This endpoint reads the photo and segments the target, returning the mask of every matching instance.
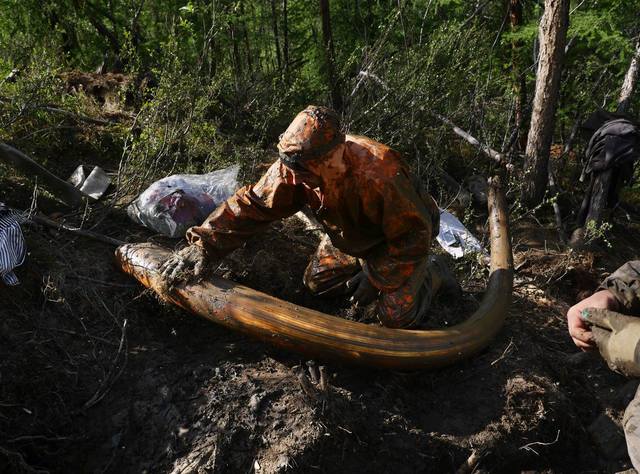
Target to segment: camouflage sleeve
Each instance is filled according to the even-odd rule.
[[[288,217],[301,209],[306,202],[304,192],[301,186],[293,185],[289,175],[280,162],[276,161],[256,184],[243,187],[225,202],[220,205],[200,226],[194,226],[187,231],[186,238],[190,244],[203,246],[210,257],[221,258],[242,245],[249,238],[255,234],[265,230],[271,222]]]
[[[627,262],[607,278],[604,281],[599,288],[608,290],[614,295],[617,300],[629,313],[640,314],[640,260],[636,260]]]

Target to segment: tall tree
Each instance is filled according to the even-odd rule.
[[[625,77],[621,90],[618,103],[617,110],[618,113],[626,113],[628,109],[638,77],[640,70],[640,38],[636,45],[636,49]]]
[[[513,39],[511,44],[512,62],[512,72],[514,95],[515,123],[516,127],[518,151],[523,150],[526,146],[525,114],[524,110],[527,102],[526,85],[526,79],[523,73],[519,57],[519,52],[522,46],[522,40]],[[521,0],[508,0],[508,9],[510,21],[510,27],[512,32],[516,31],[523,25],[523,9]]]
[[[272,24],[272,28],[275,44],[276,57],[278,70],[281,71],[282,69],[282,64],[280,48],[280,43],[278,31],[278,25],[277,12],[275,0],[271,0]]]
[[[545,0],[545,10],[540,22],[539,30],[540,46],[536,82],[531,121],[525,153],[524,170],[524,177],[522,185],[521,196],[524,203],[533,207],[543,200],[548,178],[548,163],[555,122],[555,113],[558,100],[561,76],[569,18],[569,0]]]
[[[289,63],[289,40],[288,17],[288,9],[287,0],[282,0],[283,32],[283,57],[285,73],[288,69]]]
[[[320,0],[320,10],[322,22],[322,28],[323,44],[325,52],[327,77],[328,85],[331,96],[332,105],[336,109],[341,109],[343,104],[340,89],[339,80],[336,72],[335,57],[331,24],[329,0]]]

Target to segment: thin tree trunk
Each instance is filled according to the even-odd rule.
[[[101,7],[88,2],[83,3],[78,0],[73,0],[73,4],[76,10],[83,15],[88,20],[101,36],[107,40],[115,57],[115,63],[119,60],[121,49],[121,45],[117,35],[117,23],[114,18],[113,14]],[[109,30],[101,18],[105,18],[109,19],[113,27],[113,30]],[[92,10],[91,12],[87,11],[88,9]]]
[[[136,54],[138,54],[139,46],[142,40],[142,37],[140,29],[139,19],[145,4],[145,0],[140,0],[139,4],[138,4],[133,13],[130,26],[131,42],[135,50]]]
[[[280,48],[280,44],[278,30],[277,12],[276,7],[275,0],[271,0],[272,20],[272,28],[274,37],[276,54],[277,64],[278,70],[282,72],[282,62]]]
[[[237,42],[237,31],[234,23],[229,23],[229,33],[232,44],[232,49],[233,59],[235,71],[236,85],[236,89],[238,88],[242,74],[242,67],[240,55]]]
[[[512,40],[512,74],[515,102],[515,122],[518,135],[516,151],[521,151],[525,149],[526,145],[525,115],[524,110],[527,102],[526,89],[526,81],[525,76],[522,72],[518,54],[522,45],[521,41]],[[523,10],[521,0],[508,0],[509,4],[509,14],[511,31],[514,32],[523,24]]]
[[[329,0],[320,0],[320,9],[322,21],[322,25],[323,43],[325,51],[327,70],[327,78],[333,107],[338,110],[342,108],[342,98],[340,92],[339,81],[336,72],[334,48],[331,26],[330,11]]]
[[[242,22],[243,38],[245,45],[247,61],[248,71],[250,75],[253,70],[252,54],[249,37],[244,6],[244,4],[240,1],[240,10],[242,17]]]
[[[639,39],[628,70],[625,77],[621,90],[617,109],[617,113],[626,113],[630,104],[633,93],[638,77],[640,69],[640,39]]]
[[[552,204],[557,229],[560,242],[563,244],[567,243],[566,236],[563,221],[562,214],[558,200],[559,191],[555,181],[555,177],[552,165],[550,163],[548,175],[549,186],[551,193],[554,198]]]
[[[562,67],[564,57],[569,15],[569,0],[545,0],[545,11],[540,23],[540,48],[535,91],[531,121],[525,153],[524,172],[521,197],[524,203],[530,206],[534,206],[542,202],[548,181],[548,164],[555,120],[555,114],[559,92]]]
[[[283,54],[284,68],[286,72],[288,70],[289,62],[289,53],[288,20],[288,13],[287,0],[282,0],[282,5],[283,27]]]

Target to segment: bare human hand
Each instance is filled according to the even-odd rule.
[[[602,290],[595,293],[589,297],[579,302],[570,308],[567,313],[567,320],[569,333],[576,346],[584,350],[591,350],[596,349],[596,345],[591,328],[587,322],[581,316],[582,309],[593,308],[607,309],[616,312],[619,308],[619,304],[611,292],[607,290]]]

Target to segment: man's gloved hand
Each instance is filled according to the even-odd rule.
[[[365,306],[374,301],[378,295],[379,291],[372,285],[369,279],[363,271],[360,271],[346,283],[347,291],[349,292],[353,292],[350,300],[360,306]]]
[[[191,245],[173,253],[171,257],[164,262],[160,269],[163,278],[170,287],[182,281],[187,281],[194,277],[199,278],[204,275],[205,271],[210,263],[204,249],[197,245]]]
[[[607,362],[611,369],[632,377],[640,375],[640,318],[628,316],[609,310],[598,308],[585,308],[582,312],[581,316],[591,327],[593,338],[599,349],[602,356]]]

